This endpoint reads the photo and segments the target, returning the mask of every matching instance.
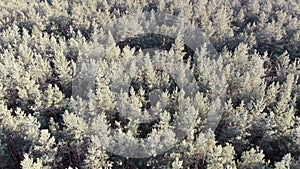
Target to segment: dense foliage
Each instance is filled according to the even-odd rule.
[[[300,57],[300,4],[299,0],[150,0],[67,0],[1,0],[0,5],[0,144],[0,168],[22,168],[26,169],[57,168],[94,168],[209,168],[213,169],[230,168],[274,168],[279,169],[300,168],[300,88],[299,84],[300,64],[298,57]],[[179,39],[144,33],[136,21],[124,20],[124,25],[115,24],[120,17],[143,12],[163,12],[182,18],[190,23],[203,31],[220,54],[216,60],[208,56],[208,49],[204,46],[194,52]],[[175,139],[169,124],[175,117],[177,111],[184,108],[184,121],[192,127],[186,137],[165,153],[161,153],[149,150],[150,158],[125,158],[105,150],[110,144],[111,128],[119,132],[115,139],[122,143],[124,151],[129,148],[135,138],[149,138],[145,144],[165,147],[167,143],[158,141],[163,135],[170,143]],[[177,66],[183,71],[188,70],[193,71],[200,89],[193,98],[183,99],[184,93],[177,86],[168,73],[157,69],[149,55],[138,49],[155,48],[165,50],[155,53],[154,61],[177,59],[179,66],[166,61],[165,67]],[[88,100],[73,96],[72,83],[77,74],[87,74],[91,71],[96,72],[96,91],[87,93]],[[204,130],[206,116],[220,105],[211,96],[214,88],[226,91],[224,112],[216,130]],[[157,107],[158,120],[148,124],[139,122],[145,115],[141,113],[149,103],[149,91],[159,88],[164,91],[160,103],[163,107]],[[119,84],[125,79],[124,68],[117,65],[129,60],[144,64],[140,67],[131,64],[127,74],[135,74],[129,91],[116,96],[112,90],[112,84]],[[85,115],[86,111],[95,116],[94,121],[88,124]],[[122,39],[123,35],[134,32],[140,36]],[[128,112],[118,112],[116,106],[127,106]],[[92,67],[76,64],[90,59]],[[215,75],[223,71],[221,80]],[[197,58],[192,58],[192,54],[197,54]],[[112,31],[118,36],[113,38]],[[90,133],[101,133],[94,136]],[[117,105],[117,101],[123,104]]]

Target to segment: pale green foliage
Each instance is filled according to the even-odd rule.
[[[39,135],[39,129],[40,125],[37,120],[37,119],[30,115],[28,116],[20,109],[15,110],[16,116],[12,116],[10,111],[3,109],[1,111],[1,126],[4,128],[8,131],[13,131],[21,134],[22,132],[22,138],[27,141],[32,141],[37,139]]]
[[[238,168],[266,168],[267,166],[267,162],[264,161],[264,159],[265,155],[264,155],[263,151],[257,148],[257,149],[252,148],[248,151],[246,151],[242,153],[241,161],[238,162]]]
[[[64,122],[66,126],[66,131],[64,132],[69,133],[67,134],[71,136],[70,137],[75,139],[76,140],[80,140],[82,141],[84,137],[86,130],[87,132],[88,127],[86,123],[83,118],[73,113],[69,113],[67,110],[64,115]]]
[[[291,163],[292,158],[291,160],[291,154],[288,154],[286,155],[282,158],[282,161],[276,163],[275,166],[276,169],[290,169]]]
[[[299,118],[296,119],[296,124],[294,128],[291,131],[289,137],[290,135],[289,139],[291,140],[291,145],[289,147],[290,151],[294,153],[299,154],[300,150],[300,142],[299,144],[300,138],[300,133]]]
[[[2,0],[0,4],[1,11],[0,22],[0,168],[70,168],[202,168],[300,168],[300,144],[299,101],[300,97],[299,60],[289,60],[300,56],[300,5],[299,1],[269,0],[194,0],[190,1],[180,0],[76,0],[72,1],[54,0]],[[151,20],[144,23],[143,19],[126,19],[126,16],[144,11],[161,12],[177,16],[194,24],[182,24],[180,30],[162,24],[158,17],[151,15]],[[219,56],[211,56],[211,44],[205,44],[195,51],[196,57],[185,60],[188,64],[181,60],[189,54],[183,40],[190,44],[205,41],[197,36],[183,37],[182,31],[191,32],[199,27],[204,32],[219,52]],[[149,45],[147,40],[152,38],[146,34],[149,29],[179,36],[170,43],[165,36],[159,40],[163,41],[162,45],[169,46],[169,50],[145,54],[139,47]],[[137,144],[154,157],[147,159],[126,159],[107,151],[115,145],[120,154],[130,152],[133,156],[138,150],[131,149]],[[224,108],[221,121],[215,131],[206,130],[205,126],[209,123],[207,116]],[[146,107],[153,103],[148,93],[157,89],[161,90],[160,96],[148,112]],[[186,72],[193,72],[200,91],[189,90],[194,87]],[[177,141],[174,128],[178,128],[188,136]],[[139,125],[152,116],[159,118],[151,124]],[[120,47],[121,40],[129,40],[125,45],[139,41],[143,43]],[[155,37],[150,45],[158,48]],[[195,97],[185,98],[184,94],[191,94]],[[143,142],[138,142],[138,137],[145,138]],[[225,105],[220,102],[222,98],[226,100]],[[168,152],[159,152],[168,149]]]
[[[174,162],[172,164],[172,169],[182,169],[183,167],[183,165],[182,167],[183,163],[184,162],[180,161],[177,157]]]
[[[84,160],[85,164],[85,168],[92,169],[96,168],[101,169],[107,169],[112,168],[113,165],[114,164],[108,161],[109,156],[105,153],[105,150],[100,146],[104,144],[98,139],[99,138],[93,137],[92,140],[92,142],[88,149],[88,155],[86,159]]]
[[[51,168],[51,166],[53,166],[55,162],[55,157],[57,153],[57,147],[55,147],[55,138],[50,136],[50,134],[47,129],[46,131],[45,129],[40,131],[40,138],[33,144],[32,148],[29,152],[29,156],[30,155],[40,160],[42,163],[44,167],[42,168]]]
[[[28,154],[25,154],[24,157],[25,157],[23,161],[21,163],[22,169],[43,169],[43,167],[42,163],[38,158],[36,162],[34,162],[34,160],[29,157]]]
[[[56,73],[57,73],[61,82],[61,84],[66,85],[70,85],[72,78],[73,73],[76,68],[75,63],[73,61],[69,61],[67,60],[65,55],[64,55],[63,51],[55,51],[55,54],[54,65],[56,69]]]
[[[293,86],[295,83],[294,75],[289,75],[287,76],[287,80],[285,83],[282,87],[280,94],[280,100],[276,103],[275,110],[274,110],[276,122],[279,128],[279,130],[284,131],[290,128],[290,126],[292,126],[294,125],[294,121],[293,117],[295,112],[294,106],[296,99],[291,97]]]
[[[224,147],[220,146],[220,145],[215,147],[212,152],[208,154],[208,168],[212,169],[215,168],[216,168],[235,169],[236,167],[234,160],[234,157],[235,153],[234,148],[230,145],[228,144]]]

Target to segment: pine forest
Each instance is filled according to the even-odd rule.
[[[300,169],[300,0],[48,0],[0,0],[0,169],[209,169]]]

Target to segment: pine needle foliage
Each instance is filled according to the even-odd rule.
[[[120,0],[75,0],[71,1],[55,0],[1,0],[0,6],[0,168],[46,169],[85,168],[89,169],[132,168],[191,168],[234,169],[257,168],[296,169],[300,168],[300,86],[299,82],[300,68],[300,4],[298,0],[223,0]],[[209,54],[209,46],[204,45],[193,52],[182,40],[188,38],[192,41],[194,37],[171,37],[145,32],[138,20],[122,19],[122,17],[144,12],[162,12],[181,18],[191,23],[183,26],[191,30],[195,27],[200,28],[207,36],[219,53],[218,59],[212,59]],[[220,106],[213,92],[225,93],[224,112],[215,131],[205,129],[207,117]],[[184,72],[192,71],[199,89],[192,97],[185,99],[185,92],[180,88],[180,84],[190,83]],[[152,15],[147,28],[167,33],[174,33],[173,28],[160,25],[160,20]],[[136,155],[135,145],[139,145],[151,157],[138,159],[121,157],[128,152]],[[186,136],[178,142],[173,131],[175,119],[181,119],[180,124]],[[161,89],[160,98],[151,103],[151,91]],[[176,68],[178,75],[177,80],[162,68]],[[119,90],[119,85],[130,80],[128,91]],[[152,54],[142,51],[148,48],[161,49]],[[159,117],[151,122],[144,121],[151,116]],[[112,145],[120,154],[115,154],[109,151]],[[136,138],[143,138],[145,142],[138,142]],[[94,79],[83,79],[85,75]],[[222,76],[218,76],[218,72],[223,72]],[[151,112],[147,112],[150,104]]]

